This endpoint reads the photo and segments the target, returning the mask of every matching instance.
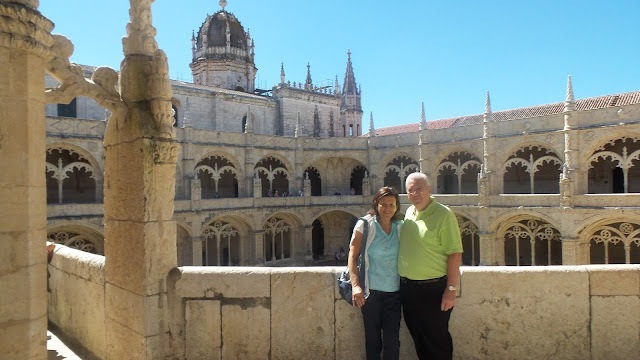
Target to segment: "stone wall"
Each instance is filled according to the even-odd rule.
[[[63,333],[65,339],[70,339],[84,350],[99,358],[105,358],[106,350],[105,327],[105,310],[104,273],[105,257],[69,248],[65,246],[57,245],[48,269],[50,274],[49,283],[50,291],[48,302],[48,321]]]
[[[519,359],[523,358],[558,359],[637,359],[640,350],[640,265],[586,266],[552,267],[463,267],[458,300],[451,322],[456,359]],[[364,359],[364,339],[360,313],[339,298],[335,279],[341,267],[292,268],[182,267],[173,269],[169,276],[167,305],[170,313],[172,338],[168,340],[177,359],[221,358],[322,359]],[[104,258],[59,246],[50,265],[52,292],[49,297],[49,320],[64,332],[66,337],[74,339],[100,358],[104,357]],[[401,359],[416,359],[411,339],[403,323],[401,330]]]

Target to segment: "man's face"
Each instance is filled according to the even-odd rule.
[[[407,191],[408,197],[410,201],[415,207],[418,211],[422,211],[423,209],[427,207],[430,201],[431,190],[430,186],[427,186],[424,180],[419,178],[411,178],[407,183]]]

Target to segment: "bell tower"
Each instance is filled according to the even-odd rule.
[[[257,70],[254,61],[254,43],[250,36],[249,31],[245,32],[243,27],[235,15],[225,10],[227,2],[224,0],[220,1],[221,10],[207,17],[197,33],[192,35],[192,61],[190,65],[194,83],[204,85],[252,93],[255,89],[255,78]]]

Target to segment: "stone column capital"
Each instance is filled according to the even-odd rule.
[[[36,0],[15,0],[10,2],[0,2],[0,15],[3,19],[0,29],[0,46],[9,48],[22,50],[42,58],[47,61],[53,58],[53,54],[52,47],[55,42],[50,32],[54,29],[54,24],[35,9],[40,3]]]

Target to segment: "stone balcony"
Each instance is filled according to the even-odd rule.
[[[108,345],[106,339],[107,309],[124,313],[130,320],[129,328],[133,331],[152,329],[173,359],[227,359],[231,358],[292,359],[364,359],[364,339],[360,312],[339,298],[335,279],[341,267],[281,268],[213,267],[175,267],[167,276],[167,297],[149,296],[143,301],[125,304],[105,298],[104,257],[58,246],[50,266],[52,291],[49,296],[49,321],[68,339],[99,358],[104,358]],[[456,359],[638,359],[640,346],[640,265],[585,265],[581,266],[518,267],[463,267],[459,293],[451,324]],[[403,324],[401,331],[401,359],[416,359],[411,339]],[[158,317],[172,320],[153,322],[154,317],[141,315],[151,311],[163,311],[169,315]],[[131,358],[142,358],[142,354],[131,354]]]

